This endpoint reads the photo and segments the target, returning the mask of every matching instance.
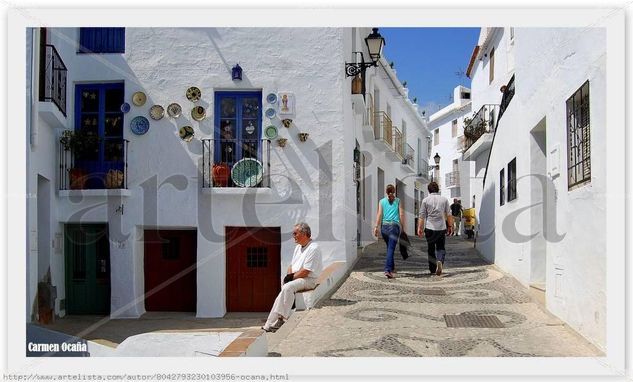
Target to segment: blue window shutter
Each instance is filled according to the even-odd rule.
[[[80,44],[79,53],[125,53],[125,28],[105,28],[97,27],[95,28],[80,28]]]

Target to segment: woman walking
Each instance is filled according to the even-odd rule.
[[[380,227],[381,235],[387,246],[387,253],[384,270],[386,277],[390,279],[395,277],[394,253],[400,234],[401,228],[404,224],[404,212],[399,199],[395,194],[395,187],[390,183],[386,188],[386,196],[379,201],[376,219],[376,223],[374,227],[374,236],[378,238],[378,227]]]

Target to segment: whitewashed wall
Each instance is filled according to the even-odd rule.
[[[356,228],[347,224],[349,207],[348,185],[350,180],[353,143],[347,142],[345,121],[343,47],[344,29],[301,29],[295,33],[288,29],[276,28],[181,29],[161,28],[126,28],[126,54],[77,55],[78,28],[55,29],[53,41],[68,68],[68,129],[74,126],[74,85],[78,83],[124,81],[127,103],[135,91],[144,91],[148,96],[147,104],[134,108],[125,116],[124,135],[129,141],[129,196],[115,197],[109,196],[60,197],[54,202],[55,222],[109,222],[111,245],[112,317],[137,317],[143,313],[143,258],[142,233],[144,228],[198,229],[198,317],[217,317],[225,314],[225,258],[224,227],[246,225],[282,227],[282,270],[288,266],[294,244],[289,234],[294,224],[305,220],[313,227],[313,235],[323,248],[325,264],[339,260],[351,261],[355,256],[352,239]],[[296,114],[292,128],[285,129],[278,119],[271,121],[264,117],[262,125],[277,124],[281,136],[289,139],[284,149],[272,144],[271,151],[272,188],[268,190],[231,190],[202,194],[198,176],[202,150],[199,138],[213,136],[213,92],[218,90],[261,90],[263,97],[270,92],[293,91],[296,97]],[[129,121],[137,115],[146,115],[153,104],[167,105],[178,101],[183,107],[183,116],[175,121],[169,118],[152,122],[149,132],[142,136],[132,135],[129,129]],[[40,161],[54,181],[55,132],[50,129],[50,137],[38,136],[48,149],[40,149],[32,155],[34,162]],[[189,86],[198,86],[202,91],[201,105],[208,107],[207,119],[199,123],[190,119],[189,112],[193,104],[186,99],[185,92]],[[196,138],[188,144],[180,140],[177,129],[184,125],[194,126]],[[231,81],[231,67],[239,62],[244,70],[243,82]],[[59,269],[54,272],[54,279],[63,280],[63,256],[59,256]],[[298,132],[309,132],[308,142],[298,142]],[[329,166],[319,168],[319,156],[324,158]],[[115,210],[121,204],[125,205],[123,216]]]
[[[439,145],[432,145],[432,150],[428,159],[429,164],[434,164],[433,156],[437,153],[440,155],[440,178],[436,180],[440,187],[440,194],[448,198],[452,202],[454,198],[461,199],[463,208],[471,207],[469,199],[472,197],[470,192],[471,174],[475,166],[473,162],[469,161],[462,161],[462,156],[460,138],[463,137],[464,127],[463,120],[465,116],[470,116],[472,111],[470,100],[460,99],[460,91],[466,91],[470,92],[470,89],[458,85],[454,90],[453,101],[451,104],[430,116],[429,123],[429,128],[433,138],[434,130],[439,129]],[[460,183],[459,190],[448,188],[446,184],[446,174],[453,172],[453,160],[458,159],[458,167],[460,174]],[[452,135],[452,121],[457,119],[457,134],[454,138]]]
[[[540,266],[530,261],[538,261],[542,256],[540,243],[544,243],[546,252],[545,281],[547,308],[601,349],[606,347],[606,273],[605,269],[607,225],[605,206],[606,191],[605,136],[606,60],[605,31],[599,28],[573,29],[536,29],[516,28],[516,94],[500,122],[491,155],[481,216],[482,226],[495,227],[493,235],[479,246],[480,250],[502,268],[511,273],[527,286],[534,281],[532,272]],[[592,171],[591,183],[569,191],[567,180],[566,100],[588,80],[590,84],[591,149]],[[540,226],[540,232],[535,232],[532,217],[541,218],[540,201],[530,190],[541,185],[535,177],[522,177],[531,174],[534,150],[530,143],[532,129],[546,127],[547,154],[556,146],[560,146],[559,176],[548,177],[555,192],[555,205],[546,209],[548,227]],[[507,162],[517,157],[517,199],[499,207],[499,170],[505,166],[507,175]],[[540,204],[521,212],[514,223],[515,231],[523,235],[538,234],[533,240],[523,239],[504,231],[504,224],[515,220],[508,215],[536,203]],[[549,153],[547,169],[550,170],[553,157]]]

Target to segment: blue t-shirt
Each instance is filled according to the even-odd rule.
[[[383,210],[382,217],[382,223],[389,222],[393,222],[400,223],[399,212],[399,198],[395,198],[392,204],[390,204],[388,198],[384,197],[380,202]]]

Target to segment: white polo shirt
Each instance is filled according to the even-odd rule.
[[[423,200],[420,210],[420,218],[424,219],[425,224],[424,228],[437,231],[447,229],[445,215],[451,215],[448,198],[442,196],[438,193],[432,193]]]
[[[320,249],[317,243],[312,241],[304,248],[300,245],[296,245],[293,255],[291,269],[293,273],[298,271],[302,268],[310,271],[308,278],[316,280],[319,276],[322,270],[322,258]]]

